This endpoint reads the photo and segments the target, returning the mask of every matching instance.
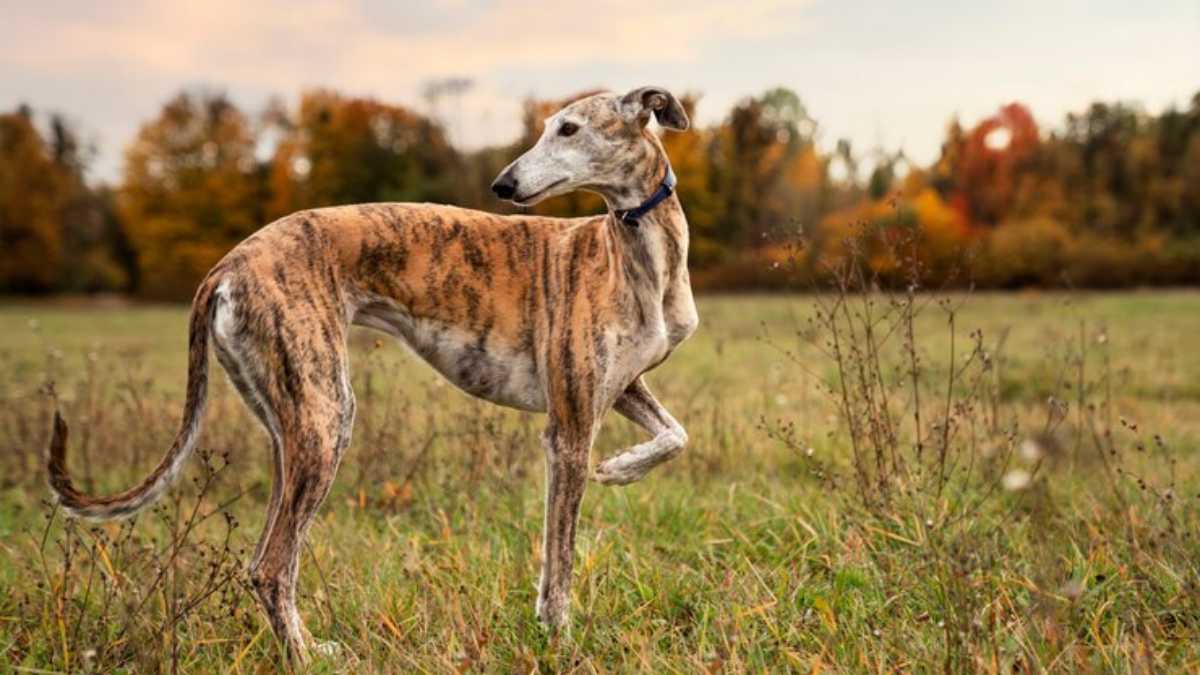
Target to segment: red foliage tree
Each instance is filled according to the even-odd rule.
[[[1003,221],[1013,205],[1022,168],[1033,158],[1039,143],[1039,131],[1033,116],[1025,105],[1013,102],[1004,106],[995,114],[983,120],[965,134],[956,123],[952,125],[936,171],[943,195],[972,225],[992,227]]]

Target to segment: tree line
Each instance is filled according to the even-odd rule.
[[[774,288],[788,282],[776,269],[784,261],[815,269],[840,250],[856,227],[908,234],[929,283],[1002,287],[1076,285],[1188,284],[1200,282],[1200,91],[1185,106],[1152,115],[1131,104],[1096,102],[1051,131],[1040,129],[1028,107],[1012,102],[970,128],[951,120],[938,159],[928,166],[916,166],[900,152],[862,151],[841,140],[830,153],[816,147],[820,128],[794,91],[779,87],[737,102],[719,123],[663,137],[680,182],[678,188],[692,228],[690,263],[697,286],[715,289]],[[121,292],[162,299],[187,299],[201,276],[231,247],[267,222],[303,208],[372,201],[431,201],[508,212],[487,190],[494,175],[540,136],[542,120],[567,101],[527,100],[520,135],[512,143],[466,152],[451,145],[443,123],[407,107],[323,89],[304,92],[292,106],[279,99],[251,114],[219,92],[185,91],[171,98],[126,147],[122,173],[116,185],[92,184],[83,178],[94,154],[62,115],[50,115],[44,124],[28,105],[0,115],[0,293]],[[604,206],[596,196],[581,193],[550,200],[533,208],[533,212],[572,217],[600,212]],[[895,254],[882,250],[867,259],[882,279],[899,273]],[[682,101],[692,118],[701,97],[687,94]],[[787,241],[799,232],[806,244],[799,255]]]

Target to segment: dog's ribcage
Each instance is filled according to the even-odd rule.
[[[470,330],[433,319],[415,317],[394,303],[372,303],[358,310],[353,323],[386,332],[399,340],[456,386],[468,393],[501,405],[532,411],[544,411],[546,407],[543,389],[540,383],[532,354],[500,344]]]

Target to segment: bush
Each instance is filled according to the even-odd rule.
[[[792,289],[794,277],[788,270],[789,251],[781,247],[762,247],[724,256],[717,262],[692,270],[690,274],[693,287],[698,290],[745,291],[780,291]]]
[[[1044,217],[1004,224],[991,232],[988,236],[974,272],[975,278],[980,285],[992,287],[1017,287],[1035,285],[1057,285],[1061,282],[1065,266],[1070,260],[1072,249],[1072,239],[1069,231],[1064,225],[1052,219]]]
[[[1155,262],[1152,279],[1154,283],[1178,285],[1200,283],[1200,236],[1183,239],[1172,239],[1164,242]]]
[[[1124,242],[1115,238],[1091,234],[1083,234],[1073,242],[1063,272],[1064,279],[1071,285],[1094,288],[1125,287],[1149,281],[1158,252],[1155,242],[1145,240],[1134,243]]]
[[[990,233],[986,239],[982,254],[974,270],[976,283],[981,286],[1007,288],[1031,286],[1060,285],[1083,288],[1117,288],[1141,285],[1175,285],[1195,283],[1200,279],[1200,240],[1172,240],[1159,235],[1148,235],[1132,240],[1090,232],[1073,234],[1063,225],[1049,217],[1006,223]]]

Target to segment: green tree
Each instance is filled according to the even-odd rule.
[[[462,162],[439,124],[404,107],[365,98],[346,97],[329,90],[313,90],[302,95],[297,109],[290,113],[278,105],[268,120],[280,133],[280,139],[270,163],[270,213],[274,218],[303,208],[378,201],[418,201],[457,202],[464,194]]]
[[[718,238],[728,244],[753,242],[769,229],[809,215],[797,212],[794,197],[798,188],[812,192],[811,206],[813,221],[820,203],[816,198],[824,181],[824,168],[820,169],[819,176],[812,185],[798,185],[788,179],[811,174],[801,166],[816,156],[812,141],[816,126],[795,92],[777,87],[759,97],[745,99],[735,106],[724,123],[713,135],[713,168],[716,191],[722,198]]]
[[[75,129],[62,115],[51,115],[49,145],[55,162],[70,187],[70,195],[61,214],[60,228],[63,245],[63,262],[57,281],[58,289],[71,292],[128,291],[136,278],[136,262],[116,209],[113,191],[105,186],[90,188],[84,179],[86,167],[95,151],[81,141]]]

